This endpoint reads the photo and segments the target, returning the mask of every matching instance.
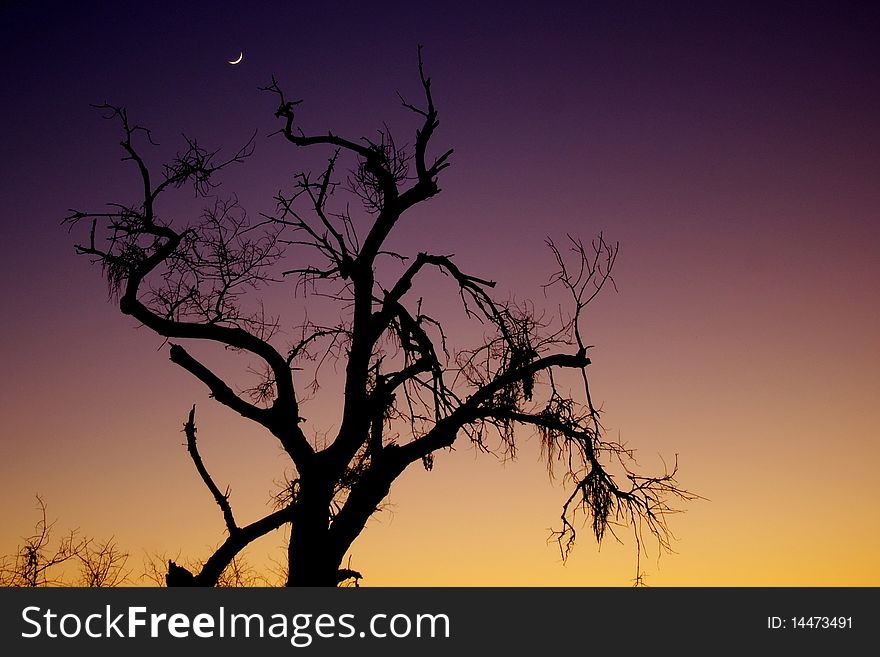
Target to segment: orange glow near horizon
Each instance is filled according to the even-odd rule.
[[[224,537],[223,518],[188,459],[181,426],[194,403],[201,454],[221,489],[228,485],[241,524],[263,515],[289,464],[275,440],[209,398],[206,388],[168,360],[167,345],[109,303],[99,270],[73,254],[74,235],[58,225],[69,207],[96,209],[138,193],[130,162],[119,162],[118,133],[88,105],[104,98],[125,104],[161,145],[150,152],[154,165],[178,147],[181,131],[228,153],[258,130],[256,155],[224,179],[222,191],[236,192],[253,217],[272,208],[271,198],[302,167],[323,165],[330,151],[302,155],[274,136],[274,100],[256,92],[276,73],[294,97],[307,99],[297,114],[308,130],[370,136],[387,119],[399,143],[412,143],[414,124],[393,93],[417,93],[416,44],[422,42],[440,118],[432,153],[455,147],[451,167],[440,175],[441,194],[408,214],[391,238],[394,251],[454,254],[461,270],[497,281],[498,298],[530,299],[554,315],[557,300],[542,289],[555,265],[543,240],[603,235],[621,246],[614,281],[591,305],[582,327],[591,349],[590,386],[609,437],[634,448],[641,470],[655,474],[678,459],[680,485],[701,496],[669,519],[674,553],[660,554],[649,538],[640,561],[628,527],[598,545],[586,525],[567,563],[549,537],[568,491],[548,476],[537,438],[522,430],[519,458],[504,463],[464,442],[436,456],[433,472],[412,465],[349,553],[366,586],[629,586],[639,571],[652,586],[880,586],[880,429],[880,184],[880,84],[876,69],[876,15],[769,12],[580,7],[544,13],[509,6],[502,22],[486,8],[391,14],[361,8],[328,21],[325,9],[309,8],[315,33],[289,35],[273,12],[259,7],[245,18],[220,2],[208,20],[188,7],[171,16],[134,8],[124,24],[167,38],[134,51],[116,30],[119,13],[82,15],[69,8],[50,18],[27,6],[16,7],[0,25],[9,48],[9,101],[1,108],[7,173],[0,181],[5,207],[0,259],[4,375],[0,381],[0,554],[10,554],[35,523],[34,494],[42,495],[59,532],[77,527],[89,537],[115,537],[137,575],[144,554],[203,560]],[[412,294],[448,321],[449,335],[480,335],[480,327],[465,322],[447,278],[430,274]],[[340,408],[332,364],[320,392],[302,407],[309,433],[333,432]],[[298,304],[327,302],[293,297],[293,284],[281,283],[266,293],[267,308],[296,323]],[[260,568],[284,557],[282,531],[255,543],[247,557]],[[206,363],[241,376],[247,363],[221,349],[204,348]],[[232,68],[220,40],[233,33],[248,57]],[[170,219],[192,204],[184,192],[161,211]],[[49,41],[64,45],[64,52],[43,53]]]

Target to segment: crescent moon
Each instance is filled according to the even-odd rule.
[[[240,54],[238,58],[233,60],[228,61],[229,64],[234,65],[238,64],[242,61],[243,57],[243,52],[240,52]]]

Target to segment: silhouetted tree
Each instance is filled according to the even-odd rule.
[[[127,583],[131,571],[126,570],[129,553],[123,551],[116,542],[115,538],[111,537],[110,539],[102,541],[87,539],[82,550],[77,556],[80,567],[80,577],[78,585],[89,587],[116,587]]]
[[[72,530],[64,534],[56,541],[53,536],[56,522],[48,520],[46,503],[37,495],[38,519],[31,534],[23,539],[14,554],[0,558],[0,586],[16,587],[69,586],[104,587],[114,587],[125,583],[129,574],[125,569],[129,554],[121,550],[113,538],[103,541],[81,536],[78,530]],[[71,565],[76,562],[79,567],[79,578],[72,578],[66,564]]]
[[[431,471],[436,453],[463,439],[486,451],[512,458],[516,452],[518,426],[538,432],[550,470],[561,469],[570,487],[556,537],[565,556],[571,548],[581,522],[587,518],[598,541],[617,521],[632,526],[639,541],[645,528],[666,546],[669,499],[692,497],[676,485],[675,469],[653,477],[631,471],[632,451],[605,438],[588,386],[589,349],[579,327],[586,307],[610,280],[618,248],[600,235],[588,246],[571,237],[566,248],[547,242],[559,268],[549,283],[567,294],[569,308],[557,319],[546,322],[531,304],[500,300],[490,294],[496,282],[462,271],[451,256],[434,252],[394,253],[387,240],[406,212],[439,194],[438,175],[450,165],[451,149],[428,155],[439,122],[429,78],[425,75],[420,52],[418,66],[423,97],[418,105],[399,98],[419,122],[411,149],[399,146],[386,126],[373,138],[349,139],[333,133],[305,133],[295,118],[301,100],[290,100],[274,78],[265,90],[276,97],[280,136],[299,149],[328,148],[329,159],[321,174],[299,173],[289,191],[278,191],[275,211],[252,221],[234,198],[217,195],[216,173],[253,153],[253,139],[226,160],[187,137],[182,152],[156,172],[141,155],[139,138],[152,142],[149,131],[131,122],[124,108],[105,104],[100,107],[121,124],[123,157],[134,165],[143,192],[134,202],[111,204],[105,212],[71,211],[67,223],[89,226],[88,239],[76,249],[100,264],[121,311],[165,339],[211,342],[245,354],[260,363],[257,384],[238,390],[178,342],[169,342],[169,359],[203,383],[216,401],[266,429],[278,441],[291,462],[291,473],[276,499],[276,509],[251,523],[241,524],[233,513],[229,493],[214,482],[197,449],[194,406],[184,426],[190,458],[223,515],[228,537],[194,573],[171,562],[167,584],[214,585],[245,545],[283,525],[289,528],[287,585],[333,585],[361,578],[357,571],[340,567],[349,548],[405,469],[416,463]],[[293,343],[281,340],[279,321],[248,295],[287,277],[297,280],[297,290],[327,297],[337,303],[338,317],[328,322],[301,317]],[[427,313],[427,302],[411,293],[428,269],[441,272],[484,337],[478,344],[458,349],[448,344],[443,321]],[[302,413],[305,395],[317,391],[319,369],[331,358],[344,364],[339,430],[329,440],[311,429]],[[159,212],[167,193],[187,185],[209,202],[201,216],[188,220]],[[337,198],[345,192],[361,202],[358,218]],[[350,172],[340,180],[338,173],[342,159],[354,160]],[[609,467],[611,461],[623,466],[616,476]]]

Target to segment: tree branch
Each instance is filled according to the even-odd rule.
[[[231,562],[239,552],[252,542],[291,521],[292,517],[292,506],[287,506],[241,528],[236,533],[230,534],[201,567],[200,571],[194,575],[184,569],[180,569],[191,576],[178,578],[179,585],[212,587],[216,585],[223,571]],[[168,586],[175,586],[170,581]]]
[[[247,418],[266,426],[270,423],[271,416],[268,410],[253,405],[238,397],[227,384],[189,354],[182,346],[172,343],[169,352],[171,361],[184,369],[204,383],[209,389],[214,399]]]
[[[184,426],[184,430],[187,440],[187,448],[193,462],[202,480],[211,493],[215,501],[220,508],[230,536],[239,531],[235,521],[229,501],[229,488],[225,493],[221,493],[206,468],[198,451],[196,443],[195,404],[189,413],[188,419]]]
[[[485,406],[495,394],[513,383],[527,379],[542,371],[555,367],[578,369],[591,364],[584,351],[576,354],[553,354],[533,361],[514,370],[510,370],[501,374],[469,396],[464,402],[447,416],[437,421],[434,427],[425,434],[399,447],[394,457],[408,464],[424,458],[436,450],[451,446],[461,428],[491,413],[495,408]]]

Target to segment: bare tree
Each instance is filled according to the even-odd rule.
[[[14,555],[5,557],[0,568],[0,582],[3,586],[22,587],[32,587],[62,584],[62,579],[56,573],[61,565],[76,557],[82,551],[83,541],[77,535],[77,531],[73,530],[63,536],[54,545],[52,535],[56,523],[48,521],[46,504],[41,497],[37,496],[37,506],[39,517],[31,534],[23,539],[23,543],[17,549]]]
[[[264,89],[277,100],[278,135],[299,149],[328,148],[328,162],[320,174],[298,173],[291,189],[275,195],[276,210],[252,220],[233,197],[219,196],[217,173],[250,157],[254,139],[226,159],[187,138],[183,150],[156,173],[139,150],[151,132],[133,123],[124,108],[106,104],[100,107],[121,124],[123,157],[134,165],[143,193],[132,203],[112,203],[105,212],[71,210],[67,223],[88,226],[88,239],[76,249],[100,265],[121,310],[169,342],[169,359],[203,383],[216,401],[261,426],[280,443],[291,465],[272,512],[243,525],[235,516],[228,491],[216,483],[198,452],[194,406],[184,426],[190,458],[221,512],[227,530],[224,542],[193,572],[170,563],[167,584],[216,585],[243,547],[281,526],[289,529],[286,585],[330,585],[360,580],[361,573],[341,566],[351,544],[383,502],[396,478],[414,463],[432,470],[435,454],[462,440],[502,457],[515,457],[520,426],[538,432],[551,473],[560,470],[572,491],[563,504],[556,540],[567,556],[585,519],[599,542],[618,522],[632,528],[640,545],[644,529],[668,546],[667,518],[673,501],[693,498],[675,483],[677,465],[655,477],[635,473],[630,448],[605,438],[588,384],[589,348],[580,332],[586,307],[609,282],[619,247],[600,235],[588,245],[570,236],[565,247],[547,242],[558,267],[548,286],[566,296],[568,308],[557,317],[545,317],[531,304],[500,300],[492,294],[496,282],[461,270],[451,255],[431,252],[395,253],[387,240],[406,212],[439,194],[438,177],[450,164],[451,149],[428,155],[439,122],[430,80],[425,74],[420,51],[418,67],[422,98],[418,104],[399,99],[418,122],[411,148],[400,146],[386,126],[372,138],[348,139],[332,132],[306,133],[295,117],[302,100],[289,100],[276,78]],[[296,339],[284,341],[278,317],[268,314],[258,300],[261,288],[293,278],[298,291],[334,300],[339,314],[329,322],[302,317],[294,328]],[[429,314],[428,302],[413,292],[429,269],[442,273],[483,338],[468,346],[454,347],[447,342],[444,320]],[[338,430],[328,438],[304,418],[302,408],[316,392],[322,365],[333,358],[342,363],[343,389]],[[214,343],[249,356],[259,377],[254,385],[235,387],[183,347],[179,340]],[[186,185],[209,203],[195,219],[167,216],[159,209],[167,194]],[[353,161],[348,175],[338,173],[343,160]],[[354,199],[357,213],[339,197]]]
[[[114,587],[121,586],[129,580],[132,571],[126,569],[129,553],[122,551],[116,542],[115,538],[111,538],[103,541],[91,539],[84,542],[82,551],[77,555],[80,562],[80,585],[90,587]]]
[[[56,521],[48,521],[46,504],[41,497],[37,496],[38,519],[31,534],[25,538],[14,554],[0,558],[0,586],[21,587],[64,586],[115,587],[125,583],[129,574],[125,567],[129,555],[121,550],[113,538],[103,541],[81,536],[78,530],[70,530],[55,542],[54,535]],[[79,579],[73,579],[64,564],[79,562]]]
[[[162,553],[152,553],[146,552],[143,558],[143,569],[140,578],[147,583],[158,587],[162,587],[166,585],[166,579],[169,567],[174,561],[168,558],[166,554]],[[179,559],[179,555],[175,558]]]

